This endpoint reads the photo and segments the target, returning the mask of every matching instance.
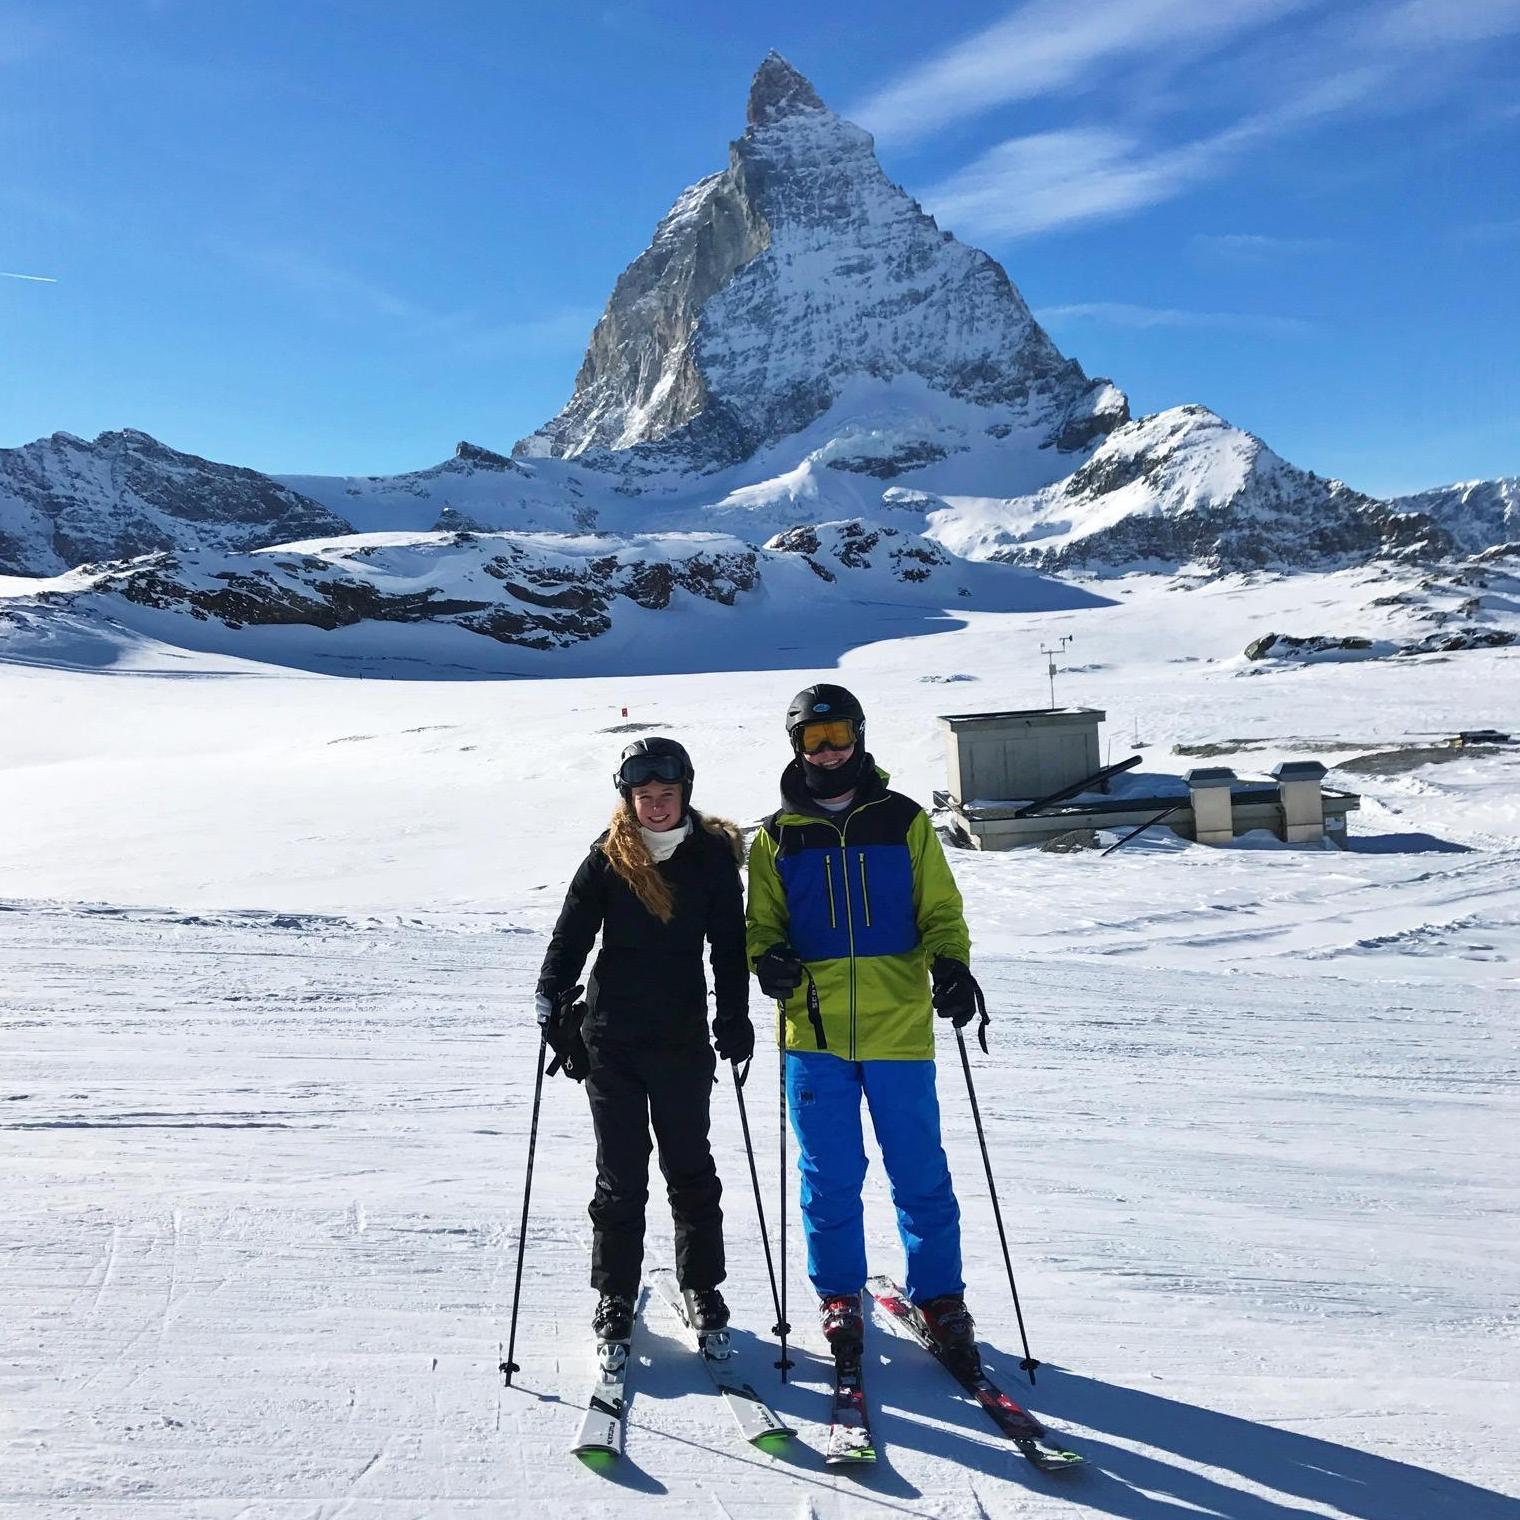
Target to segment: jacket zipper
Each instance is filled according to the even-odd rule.
[[[849,1060],[857,1061],[857,993],[856,950],[853,931],[853,915],[849,886],[846,835],[850,820],[859,813],[885,799],[877,799],[852,812],[846,819],[843,827],[830,823],[840,837],[842,866],[841,883],[845,901],[850,970],[849,975],[850,996],[849,1011]],[[833,888],[831,858],[826,852],[824,859],[831,914],[831,927],[838,928]],[[860,860],[863,900],[865,890],[864,855],[861,851]],[[866,927],[870,924],[868,901],[863,901]]]
[[[857,852],[866,929],[871,928],[871,919],[866,864],[866,858],[863,850]]]

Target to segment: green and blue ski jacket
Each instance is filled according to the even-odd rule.
[[[806,965],[816,987],[823,1042],[810,1016],[808,979],[785,1003],[787,1050],[824,1050],[844,1060],[931,1060],[935,1051],[928,967],[941,954],[969,964],[970,946],[961,897],[927,813],[909,797],[887,789],[888,775],[870,763],[850,809],[832,815],[807,795],[797,759],[782,777],[782,808],[765,820],[749,852],[746,942],[751,965],[774,944],[789,944]]]

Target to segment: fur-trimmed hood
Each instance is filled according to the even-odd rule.
[[[746,857],[746,848],[743,835],[738,825],[728,819],[712,815],[704,815],[693,809],[687,810],[706,832],[726,839],[738,864],[744,865]]]

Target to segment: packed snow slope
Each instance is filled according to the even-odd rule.
[[[1517,729],[1515,650],[1354,661],[1247,660],[1242,648],[1266,629],[1309,632],[1387,584],[1362,570],[1328,577],[1117,582],[1109,608],[966,614],[963,627],[860,645],[832,664],[829,635],[793,618],[791,668],[504,681],[355,681],[165,644],[121,623],[108,662],[0,658],[0,780],[10,805],[0,844],[0,1167],[0,1392],[4,1520],[309,1520],[683,1513],[743,1517],[1176,1517],[1513,1520],[1519,1515],[1515,1088],[1520,939],[1520,763],[1513,748],[1442,749],[1459,728]],[[1040,705],[1047,697],[1040,646],[1073,634],[1056,698],[1106,708],[1109,751],[1157,774],[1223,762],[1246,774],[1311,754],[1364,798],[1347,853],[1250,842],[1211,851],[1155,831],[1111,856],[952,853],[991,1010],[992,1054],[971,1059],[1034,1353],[1046,1362],[1025,1400],[1090,1458],[1062,1487],[1024,1466],[921,1353],[871,1326],[867,1370],[882,1461],[858,1478],[824,1469],[825,1373],[791,1208],[788,1283],[796,1378],[778,1384],[763,1258],[728,1081],[712,1093],[740,1354],[801,1439],[778,1458],[745,1449],[662,1307],[648,1308],[636,1354],[625,1466],[600,1476],[567,1456],[588,1374],[586,1249],[593,1156],[583,1094],[557,1078],[544,1089],[513,1390],[496,1376],[510,1315],[533,1083],[532,982],[568,876],[614,800],[608,774],[632,733],[674,733],[694,752],[697,803],[750,824],[773,806],[786,699],[810,679],[841,678],[865,699],[873,750],[900,786],[923,799],[945,777],[937,712]],[[1016,1390],[1020,1346],[957,1057],[941,1044],[946,1144],[964,1208],[968,1290],[992,1366]],[[763,1050],[748,1091],[769,1216],[775,1229],[775,1067]],[[873,1266],[899,1269],[890,1203],[876,1167],[866,1183]],[[670,1260],[662,1190],[654,1188],[649,1259]]]

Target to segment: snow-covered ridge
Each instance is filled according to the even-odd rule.
[[[1433,519],[1450,535],[1459,549],[1472,554],[1501,544],[1520,543],[1520,475],[1463,482],[1393,499],[1388,504],[1397,510],[1422,513]]]
[[[0,574],[55,575],[83,563],[121,559],[162,549],[210,549],[243,550],[301,536],[348,531],[349,523],[316,502],[254,470],[213,462],[171,449],[143,432],[129,429],[100,434],[92,443],[62,431],[19,448],[0,450]]]
[[[1104,438],[1080,470],[1027,497],[991,501],[953,498],[930,518],[935,535],[962,554],[1034,564],[1050,569],[1160,569],[1189,566],[1215,571],[1262,569],[1334,569],[1378,559],[1437,559],[1453,551],[1452,537],[1429,516],[1370,498],[1342,484],[1292,466],[1256,438],[1200,406],[1184,406],[1128,423]]]

